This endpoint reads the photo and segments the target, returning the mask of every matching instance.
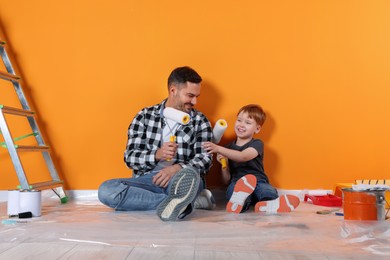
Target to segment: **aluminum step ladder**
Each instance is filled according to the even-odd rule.
[[[4,139],[4,142],[0,142],[0,146],[7,149],[11,158],[13,164],[20,184],[17,189],[26,190],[39,190],[52,189],[55,194],[60,198],[61,203],[66,203],[68,199],[63,188],[63,182],[59,177],[50,155],[50,147],[47,146],[44,141],[35,119],[35,113],[30,108],[22,89],[20,82],[20,78],[16,75],[6,50],[6,42],[0,39],[0,55],[7,71],[0,71],[0,80],[5,80],[11,82],[13,85],[21,105],[22,109],[7,106],[0,104],[0,129]],[[19,152],[40,152],[43,156],[51,176],[51,180],[32,184],[28,182],[22,163],[20,159]],[[24,117],[27,119],[32,131],[32,133],[13,138],[9,129],[5,114]],[[15,142],[33,135],[36,140],[37,145],[19,145]]]

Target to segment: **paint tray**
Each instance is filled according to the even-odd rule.
[[[342,205],[342,198],[334,195],[329,194],[320,196],[314,196],[306,194],[305,193],[304,201],[307,202],[309,198],[310,199],[314,205],[324,206],[331,207],[341,207]]]

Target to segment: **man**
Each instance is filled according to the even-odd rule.
[[[212,164],[212,156],[202,149],[202,142],[210,141],[212,137],[212,131],[210,122],[202,113],[194,109],[200,94],[202,79],[196,71],[187,66],[177,68],[172,71],[168,79],[168,98],[156,105],[144,108],[135,116],[128,129],[128,140],[124,158],[126,165],[133,170],[134,178],[108,180],[101,185],[98,192],[99,200],[104,204],[117,210],[156,210],[159,217],[164,221],[176,221],[182,219],[192,212],[196,196],[202,191],[201,206],[198,202],[197,208],[206,208],[211,209],[215,204],[210,192],[204,189],[204,176],[209,170]],[[164,109],[168,107],[187,113],[190,117],[189,123],[185,125],[179,123],[164,116]],[[173,134],[175,141],[169,140]]]

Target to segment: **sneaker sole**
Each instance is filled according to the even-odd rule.
[[[257,183],[257,178],[253,175],[251,173],[240,178],[235,185],[233,194],[226,206],[226,211],[234,213],[240,213],[246,200],[248,196],[252,194],[255,188]]]
[[[296,209],[300,203],[300,201],[298,197],[293,195],[282,195],[277,199],[275,200],[279,200],[279,204],[278,208],[276,212],[279,213],[285,213],[290,212]],[[255,212],[261,212],[274,213],[272,211],[274,207],[271,208],[269,203],[271,202],[269,201],[261,201],[255,204]],[[272,203],[276,203],[276,201],[272,201]]]
[[[199,175],[194,169],[186,168],[177,173],[174,177],[168,196],[165,200],[161,202],[157,209],[157,214],[161,220],[166,221],[177,221],[180,214],[196,197],[200,181]]]

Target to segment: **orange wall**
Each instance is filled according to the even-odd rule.
[[[265,108],[268,118],[259,137],[265,141],[265,166],[272,183],[280,189],[331,188],[335,182],[347,182],[363,178],[389,178],[388,149],[390,145],[389,101],[390,93],[390,30],[389,1],[315,1],[307,0],[285,1],[99,1],[95,0],[75,1],[16,1],[0,0],[0,22],[20,69],[28,95],[37,111],[46,139],[54,148],[54,157],[59,171],[69,189],[97,189],[100,183],[109,178],[130,176],[131,172],[122,161],[127,138],[127,128],[135,113],[143,107],[160,102],[167,95],[166,80],[173,67],[191,65],[205,78],[198,106],[214,124],[218,118],[225,118],[230,125],[222,143],[232,140],[236,111],[246,103],[259,103]],[[17,181],[5,150],[0,153],[0,189],[14,188]],[[38,179],[45,169],[38,160],[26,156],[30,180]],[[219,187],[218,170],[215,166],[209,177],[209,185]],[[8,95],[2,83],[0,103],[8,104]]]

